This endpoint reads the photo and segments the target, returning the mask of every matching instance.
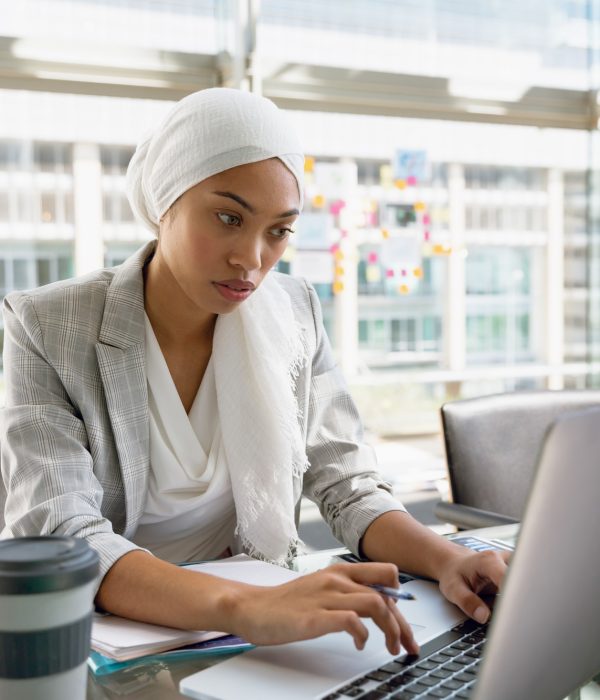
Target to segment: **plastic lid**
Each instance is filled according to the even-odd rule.
[[[47,536],[45,537],[26,537],[0,540],[0,595],[53,592],[73,588],[88,583],[99,575],[99,561],[97,553],[91,549],[85,540],[73,537]]]

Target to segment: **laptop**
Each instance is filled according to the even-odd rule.
[[[405,698],[471,698],[475,700],[560,700],[600,672],[600,408],[561,417],[547,434],[513,559],[501,594],[497,598],[491,622],[485,627],[468,620],[441,596],[435,583],[416,579],[403,583],[403,589],[415,594],[417,601],[398,601],[422,648],[419,657],[392,656],[385,650],[383,634],[367,619],[370,635],[364,651],[356,651],[349,635],[341,633],[290,644],[258,648],[181,680],[180,692],[197,700],[289,700],[324,699],[401,700]]]

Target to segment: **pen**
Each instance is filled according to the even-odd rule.
[[[416,600],[415,596],[410,593],[402,591],[398,589],[384,586],[379,584],[366,584],[371,588],[377,591],[382,594],[395,599],[406,600]]]

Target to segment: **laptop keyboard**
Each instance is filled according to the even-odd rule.
[[[422,646],[419,656],[407,656],[401,657],[373,670],[323,698],[322,700],[345,700],[349,698],[360,700],[411,700],[449,698],[467,699],[472,697],[474,683],[480,666],[487,625],[481,625],[471,620],[467,620]]]

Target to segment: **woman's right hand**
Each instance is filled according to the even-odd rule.
[[[392,587],[398,587],[398,571],[396,565],[384,563],[367,563],[345,564],[340,563],[281,585],[269,587],[255,586],[235,587],[227,598],[225,605],[229,619],[228,627],[249,642],[259,645],[273,645],[313,638],[332,632],[346,631],[352,636],[357,649],[363,649],[369,633],[360,618],[370,617],[384,633],[388,651],[394,655],[399,654],[401,645],[410,654],[418,654],[418,646],[415,641],[410,626],[401,614],[393,600],[366,586],[374,583]]]

